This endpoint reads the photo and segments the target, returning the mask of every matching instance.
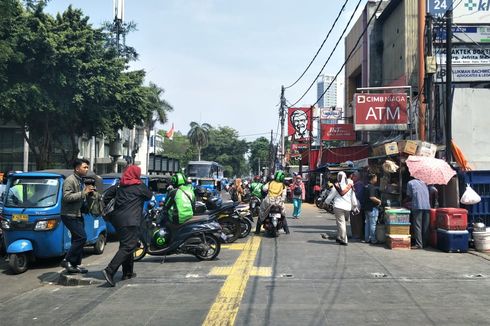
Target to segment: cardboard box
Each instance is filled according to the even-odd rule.
[[[398,154],[399,150],[398,149],[398,144],[395,142],[390,142],[392,143],[387,143],[373,148],[373,156],[393,155],[394,155]]]
[[[437,150],[437,146],[434,144],[433,144],[426,142],[420,142],[416,153],[417,156],[434,157],[435,157],[436,152]]]
[[[399,140],[398,145],[400,152],[402,152],[411,155],[415,155],[417,151],[418,144],[417,141],[409,140],[403,140],[405,141],[400,141]]]

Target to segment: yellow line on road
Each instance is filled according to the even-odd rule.
[[[243,251],[233,266],[228,276],[208,314],[202,326],[230,326],[234,325],[235,321],[245,289],[252,272],[254,271],[254,263],[261,241],[260,237],[253,236],[246,243]]]
[[[238,250],[243,250],[245,247],[246,243],[232,243],[234,244],[221,245],[222,250],[223,249]]]

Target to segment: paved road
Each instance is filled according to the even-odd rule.
[[[490,266],[488,260],[471,254],[447,254],[435,250],[395,251],[362,243],[350,243],[348,247],[339,246],[332,240],[323,240],[318,234],[322,232],[335,234],[335,223],[333,217],[309,205],[305,205],[301,220],[289,220],[292,233],[275,239],[253,236],[223,249],[217,261],[199,262],[191,256],[170,256],[162,265],[160,257],[147,257],[135,265],[138,278],[118,283],[115,288],[108,288],[103,284],[100,270],[113,256],[109,253],[86,260],[89,264],[90,276],[101,280],[100,284],[74,287],[66,287],[39,282],[47,272],[50,277],[58,268],[47,266],[16,276],[0,274],[0,324],[5,325],[192,325],[461,325],[480,325],[489,324],[488,302],[490,302]],[[19,290],[14,283],[26,284],[27,288]]]

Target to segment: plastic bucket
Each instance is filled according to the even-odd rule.
[[[476,250],[482,252],[489,252],[490,250],[490,232],[475,232],[477,231],[473,232],[474,245]]]

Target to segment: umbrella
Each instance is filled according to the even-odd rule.
[[[463,171],[471,171],[472,169],[468,161],[460,148],[454,141],[455,140],[451,140],[451,145],[454,158],[455,156],[456,161]]]
[[[409,169],[410,175],[424,182],[429,185],[432,184],[437,184],[446,185],[449,181],[456,173],[444,160],[429,157],[417,156],[409,156],[406,162]]]

